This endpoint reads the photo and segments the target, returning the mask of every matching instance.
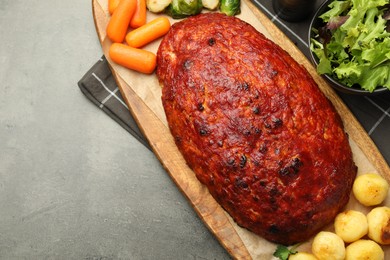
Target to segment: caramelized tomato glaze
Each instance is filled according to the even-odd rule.
[[[306,240],[330,222],[348,201],[356,170],[348,140],[339,116],[332,105],[319,89],[309,73],[282,49],[242,20],[216,13],[209,13],[186,19],[173,25],[170,31],[163,40],[158,51],[157,75],[163,88],[162,100],[171,132],[181,153],[200,181],[207,186],[211,194],[238,224],[271,241],[287,245]]]

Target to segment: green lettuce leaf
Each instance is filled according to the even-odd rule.
[[[390,0],[348,0],[344,1],[333,1],[329,6],[329,10],[320,16],[324,22],[330,23],[337,20],[341,17],[349,17],[339,26],[326,26],[331,33],[330,41],[323,45],[315,43],[310,47],[319,60],[319,64],[317,70],[319,74],[327,74],[337,79],[342,83],[350,87],[359,85],[361,88],[372,91],[379,86],[384,86],[390,89],[390,32],[386,30],[387,22],[384,12],[389,12]],[[321,42],[320,34],[317,34],[316,41]]]
[[[361,54],[362,59],[367,62],[371,65],[371,69],[386,62],[390,61],[390,38],[386,38],[383,42],[378,43],[373,46],[373,48],[368,49],[368,48],[363,50]]]
[[[360,84],[363,88],[368,90],[372,92],[377,86],[384,86],[389,83],[388,82],[389,80],[390,66],[386,65],[388,66],[381,65],[373,69],[366,69],[362,71],[361,79],[360,80]]]
[[[350,1],[346,0],[348,1],[334,1],[328,5],[330,9],[327,12],[323,13],[320,17],[324,22],[328,22],[331,18],[340,16],[341,15],[347,10],[349,9],[351,5]]]

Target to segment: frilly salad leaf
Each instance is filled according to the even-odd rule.
[[[319,17],[324,21],[324,26],[316,29],[315,37],[311,38],[311,49],[319,60],[317,70],[319,74],[327,74],[338,80],[348,86],[358,86],[371,92],[381,85],[390,89],[390,32],[387,28],[389,27],[390,5],[390,0],[345,0],[343,1],[334,1],[328,6],[329,10],[324,13]]]

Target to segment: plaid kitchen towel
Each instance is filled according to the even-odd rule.
[[[141,132],[137,124],[133,118],[127,106],[122,97],[119,89],[112,74],[105,57],[104,56],[99,60],[97,61],[78,83],[80,89],[86,97],[124,128],[138,140],[148,148],[151,149],[146,139]]]

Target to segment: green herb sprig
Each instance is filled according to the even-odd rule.
[[[301,244],[297,244],[289,248],[287,246],[281,245],[277,245],[277,247],[273,255],[281,260],[286,260],[288,259],[290,255],[293,255],[299,252],[295,249]]]

